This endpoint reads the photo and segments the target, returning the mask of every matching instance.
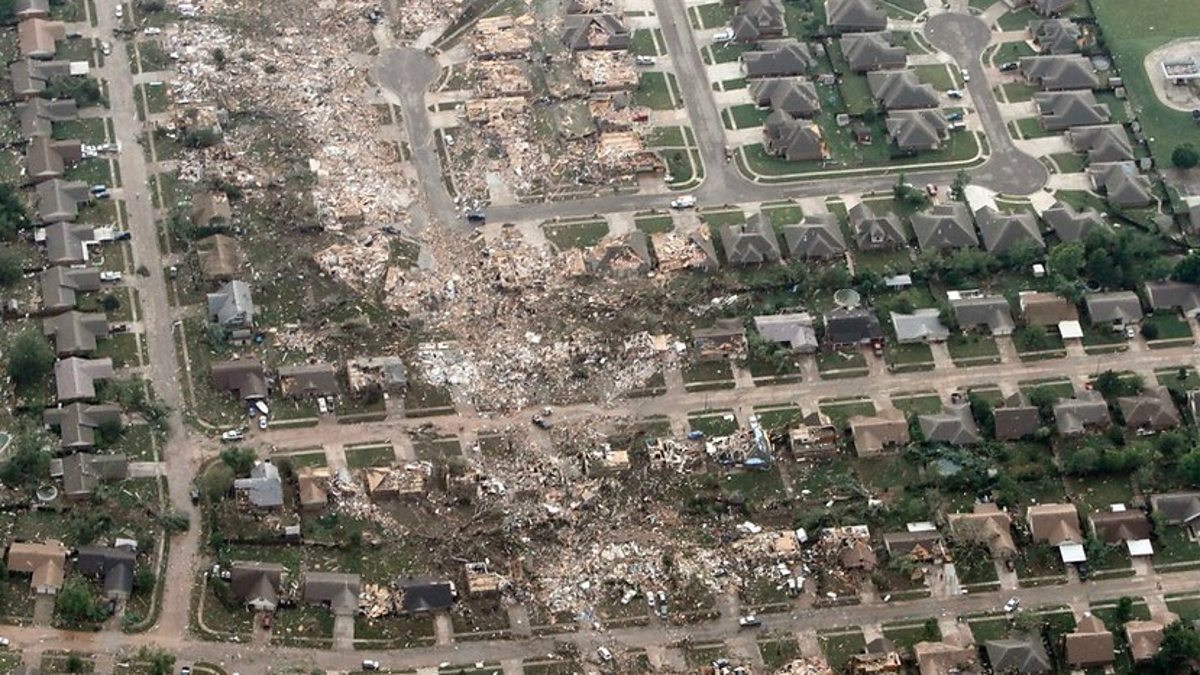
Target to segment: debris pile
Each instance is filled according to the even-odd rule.
[[[825,659],[821,657],[806,657],[791,661],[775,672],[774,675],[834,675],[834,671],[829,665]]]

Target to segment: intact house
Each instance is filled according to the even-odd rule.
[[[727,262],[731,265],[745,266],[779,261],[781,257],[778,239],[770,222],[760,214],[753,214],[742,224],[728,224],[721,227],[720,234]]]
[[[26,58],[9,63],[9,77],[16,100],[30,101],[44,92],[49,84],[56,79],[71,75],[71,63],[64,61],[43,61]]]
[[[883,340],[883,331],[875,313],[865,309],[836,309],[824,314],[825,336],[826,344],[833,348],[847,348],[877,343]]]
[[[79,204],[90,202],[89,185],[79,181],[66,181],[56,178],[39,183],[35,189],[35,202],[36,220],[38,224],[47,225],[54,223],[75,220],[79,211]]]
[[[281,564],[253,561],[234,561],[230,567],[230,588],[233,595],[249,609],[260,611],[274,612],[278,606],[284,577],[287,571]]]
[[[734,40],[741,43],[754,43],[762,39],[782,36],[786,31],[785,10],[782,0],[742,0],[735,9],[731,24]]]
[[[887,111],[938,108],[941,99],[931,85],[921,83],[915,71],[906,69],[902,70],[876,71],[867,74],[868,85],[873,99]]]
[[[1160,282],[1147,282],[1144,287],[1150,307],[1155,311],[1165,311],[1178,312],[1187,318],[1194,318],[1200,314],[1200,285],[1173,281],[1164,281]]]
[[[1099,392],[1091,391],[1085,391],[1072,398],[1061,399],[1053,405],[1053,411],[1057,433],[1063,436],[1080,435],[1089,430],[1106,428],[1112,423],[1107,404]]]
[[[1125,623],[1124,628],[1126,640],[1129,647],[1129,656],[1134,663],[1143,663],[1151,660],[1159,654],[1164,638],[1164,627],[1178,619],[1173,615],[1168,616],[1152,616],[1150,621],[1135,620]]]
[[[789,161],[822,161],[830,158],[830,152],[821,129],[816,123],[808,120],[796,119],[782,110],[776,110],[769,115],[764,124],[763,131],[765,149],[771,154]]]
[[[1150,499],[1151,509],[1165,526],[1185,526],[1190,536],[1195,539],[1200,532],[1200,492],[1188,491],[1186,492],[1163,493],[1152,495]]]
[[[571,14],[566,17],[561,38],[565,46],[572,51],[595,50],[628,50],[631,45],[631,32],[618,16],[608,13],[596,14]]]
[[[59,540],[47,540],[43,542],[13,542],[7,550],[6,568],[9,573],[27,574],[31,576],[30,589],[37,595],[55,595],[63,587],[67,549]]]
[[[746,78],[752,80],[766,78],[792,77],[810,74],[816,63],[807,44],[793,39],[767,41],[761,44],[759,49],[742,54],[742,71]]]
[[[852,71],[862,73],[876,70],[901,69],[907,67],[907,50],[902,46],[893,45],[889,32],[875,32],[873,33],[863,33],[847,34],[840,39],[840,45],[844,56]]]
[[[247,331],[253,327],[255,309],[249,285],[239,280],[234,280],[222,285],[216,292],[207,294],[208,314],[209,320],[218,324],[232,333],[240,331]]]
[[[915,309],[909,314],[891,312],[890,316],[896,336],[897,342],[902,344],[940,342],[945,341],[949,336],[949,329],[941,323],[939,310],[935,308]]]
[[[913,214],[911,218],[912,226],[922,252],[931,251],[941,251],[977,247],[979,242],[970,213],[966,205],[959,202],[953,202],[946,204],[939,204],[926,211]]]
[[[1111,546],[1125,545],[1131,556],[1145,556],[1153,553],[1151,542],[1152,527],[1146,513],[1140,509],[1128,509],[1123,505],[1113,505],[1109,510],[1095,512],[1088,517],[1088,522],[1094,536],[1099,540]]]
[[[75,568],[79,571],[100,580],[105,596],[114,599],[125,599],[133,592],[136,552],[130,547],[81,546],[75,551]]]
[[[784,227],[783,234],[789,258],[809,260],[826,260],[840,256],[847,250],[837,218],[829,213],[805,215],[801,223]]]
[[[1036,543],[1046,543],[1059,549],[1061,559],[1065,563],[1084,562],[1085,556],[1082,545],[1084,540],[1080,527],[1078,511],[1072,503],[1049,503],[1030,506],[1026,512],[1026,519],[1032,541]]]
[[[693,329],[692,334],[694,346],[701,359],[708,359],[735,358],[745,353],[747,344],[745,330],[740,320],[736,319],[718,319],[711,328]]]
[[[338,395],[339,389],[336,370],[332,365],[325,363],[315,363],[295,366],[281,366],[277,372],[281,392],[284,396],[295,399],[310,399],[320,397],[332,397]]]
[[[985,325],[989,334],[996,336],[1006,336],[1013,332],[1015,325],[1007,299],[1002,296],[972,296],[951,298],[950,303],[953,309],[957,324],[964,330],[971,330]]]
[[[44,19],[50,17],[50,5],[49,0],[15,0],[13,15],[18,22],[33,18],[40,18]]]
[[[82,159],[83,151],[81,142],[77,140],[56,140],[46,136],[36,136],[31,139],[26,149],[25,164],[25,183],[31,185],[54,179],[62,179],[66,170]]]
[[[448,581],[436,581],[424,579],[406,579],[399,582],[402,594],[401,599],[401,606],[403,611],[408,614],[425,614],[447,610],[452,607],[457,597],[457,592],[453,583]]]
[[[1089,614],[1079,621],[1074,631],[1063,637],[1067,662],[1075,669],[1099,668],[1113,663],[1115,642],[1113,634],[1108,630],[1103,621],[1093,615]]]
[[[47,409],[43,415],[43,420],[47,427],[58,430],[60,437],[60,448],[65,451],[92,449],[95,444],[95,430],[108,425],[119,426],[121,419],[121,410],[117,405],[105,404],[73,403],[62,407]]]
[[[886,122],[888,138],[900,151],[909,152],[929,151],[938,149],[946,139],[949,123],[944,113],[938,109],[925,109],[923,110],[897,110],[889,113]]]
[[[864,251],[897,249],[907,245],[908,239],[899,218],[888,210],[877,215],[867,202],[861,202],[848,211],[848,221],[858,248]]]
[[[932,443],[944,443],[957,446],[974,445],[983,440],[968,403],[946,405],[941,413],[923,414],[918,416],[918,421],[925,440]]]
[[[258,461],[252,469],[248,478],[241,478],[234,481],[234,491],[238,498],[253,508],[270,510],[282,508],[284,503],[282,481],[278,468],[269,461]]]
[[[20,57],[42,60],[48,60],[53,59],[57,51],[57,42],[66,39],[67,35],[66,23],[38,18],[30,18],[19,23],[17,27],[17,33]]]
[[[1099,124],[1092,126],[1074,126],[1064,134],[1074,153],[1086,154],[1089,163],[1096,164],[1132,161],[1135,157],[1131,143],[1122,124]]]
[[[748,91],[751,98],[757,106],[784,112],[795,118],[811,118],[818,114],[821,108],[819,95],[813,83],[797,78],[769,78],[752,81],[749,85]]]
[[[1078,211],[1069,205],[1062,202],[1056,202],[1049,208],[1042,212],[1041,217],[1054,232],[1061,242],[1069,243],[1081,240],[1091,232],[1097,230],[1107,230],[1108,226],[1104,222],[1100,213],[1093,208],[1089,208]]]
[[[112,377],[115,372],[111,358],[87,359],[76,357],[68,357],[58,361],[54,366],[57,403],[63,404],[80,401],[96,399],[95,381]]]
[[[1116,402],[1121,411],[1126,427],[1142,430],[1159,431],[1179,427],[1182,423],[1182,418],[1167,388],[1160,385],[1148,387],[1140,394],[1136,396],[1119,397]]]
[[[881,31],[887,28],[887,15],[880,3],[875,0],[826,0],[826,11],[827,23],[831,29],[841,32],[860,32]]]
[[[851,417],[848,421],[854,443],[856,454],[861,457],[877,455],[907,445],[910,440],[909,426],[906,418],[902,411],[895,409],[886,409],[873,416],[858,415]]]
[[[129,477],[129,460],[124,454],[102,455],[78,452],[65,458],[52,460],[50,466],[50,478],[62,479],[64,496],[70,500],[81,500],[90,498],[101,483],[123,480]]]
[[[1004,0],[1005,4],[1013,9],[1017,9],[1028,6],[1031,10],[1040,15],[1048,17],[1057,16],[1074,6],[1078,0]]]
[[[42,240],[46,247],[45,252],[49,263],[56,266],[69,265],[81,265],[89,261],[90,255],[89,247],[97,242],[94,227],[66,222],[57,222],[46,226],[41,232],[43,236]]]
[[[1091,61],[1082,55],[1059,55],[1024,57],[1019,60],[1020,72],[1030,83],[1047,91],[1079,89],[1093,89],[1099,87],[1099,81]]]
[[[1041,126],[1048,131],[1060,131],[1079,126],[1105,124],[1112,118],[1107,104],[1098,103],[1092,90],[1077,90],[1075,91],[1055,91],[1039,93],[1033,96],[1033,101],[1039,112]]]
[[[1046,248],[1035,216],[1027,211],[1015,213],[1002,213],[991,207],[983,207],[975,213],[975,219],[982,234],[985,249],[990,253],[997,255],[1003,255],[1023,246],[1031,246],[1040,251]]]
[[[961,541],[981,543],[988,546],[994,559],[1010,559],[1015,557],[1017,551],[1012,535],[1012,517],[1008,512],[1000,510],[995,503],[975,503],[972,512],[947,514],[947,520],[952,536]]]
[[[818,346],[813,317],[807,312],[773,315],[754,316],[755,330],[763,340],[786,345],[791,349],[801,353],[811,353],[816,351]]]
[[[1095,189],[1103,192],[1109,203],[1118,207],[1138,208],[1147,206],[1155,201],[1148,178],[1138,173],[1136,165],[1131,160],[1091,165],[1088,169],[1089,176]]]
[[[1039,410],[1031,404],[1025,394],[1019,391],[1003,399],[1003,405],[994,409],[993,414],[996,441],[1014,441],[1033,435],[1041,426]]]
[[[305,572],[303,598],[306,603],[325,606],[336,616],[352,616],[357,613],[359,605],[359,596],[361,584],[359,574],[309,571]]]
[[[993,673],[1015,673],[1026,674],[1050,672],[1052,668],[1050,660],[1040,635],[1020,633],[1014,633],[1007,638],[986,641],[984,647]]]
[[[54,340],[56,354],[61,357],[82,355],[95,351],[97,347],[97,339],[109,336],[109,327],[107,317],[102,313],[86,313],[72,310],[43,320],[43,333]]]
[[[100,270],[92,268],[75,268],[55,266],[41,272],[39,276],[43,309],[48,313],[56,313],[72,309],[76,307],[78,293],[98,291],[101,287]]]
[[[1057,294],[1046,292],[1023,292],[1018,295],[1021,312],[1026,324],[1042,326],[1058,326],[1061,322],[1079,321],[1078,310],[1075,305]]]
[[[213,363],[212,368],[213,386],[216,391],[226,393],[233,393],[239,398],[245,400],[256,400],[265,398],[268,393],[264,369],[260,361],[253,358]]]
[[[1071,21],[1064,19],[1046,19],[1029,23],[1029,29],[1035,43],[1043,53],[1057,55],[1069,54],[1079,52],[1083,45],[1083,34],[1078,25]]]
[[[1136,293],[1129,291],[1109,292],[1088,294],[1085,298],[1086,308],[1091,324],[1095,326],[1108,326],[1117,331],[1124,330],[1125,327],[1139,325],[1143,318],[1143,313],[1141,303]]]

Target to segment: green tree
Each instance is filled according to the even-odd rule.
[[[225,449],[221,452],[220,457],[223,463],[233,470],[236,475],[240,476],[249,474],[255,463],[256,457],[254,451],[248,448],[238,446]]]
[[[1135,374],[1119,375],[1110,369],[1097,376],[1094,382],[1094,388],[1106,398],[1135,395],[1143,389],[1143,383],[1141,377]]]
[[[959,170],[957,173],[951,186],[951,194],[954,200],[962,202],[966,202],[965,189],[970,182],[970,177],[965,170]]]
[[[49,99],[74,99],[79,107],[86,107],[99,105],[106,102],[97,79],[90,76],[65,75],[55,78],[48,83],[45,89],[41,93],[41,97]]]
[[[10,241],[15,238],[18,231],[30,226],[29,214],[18,190],[13,185],[0,183],[0,240]]]
[[[968,394],[968,399],[974,418],[985,435],[990,438],[995,436],[995,420],[993,407],[989,401],[976,393],[972,392]]]
[[[51,455],[42,449],[40,439],[31,433],[22,433],[17,435],[7,453],[8,457],[0,467],[0,482],[12,489],[26,488],[44,479],[49,470]]]
[[[1175,266],[1172,276],[1179,281],[1189,283],[1200,283],[1200,254],[1193,252],[1181,259]]]
[[[83,658],[79,655],[75,653],[70,653],[67,658],[65,666],[66,671],[73,674],[85,672],[85,664]]]
[[[1176,167],[1182,169],[1191,169],[1200,164],[1200,154],[1191,143],[1186,143],[1174,148],[1171,156],[1172,164]]]
[[[105,620],[107,613],[105,607],[94,594],[90,585],[81,578],[71,578],[64,585],[58,594],[56,603],[57,611],[63,619],[70,623],[78,624],[99,622]]]
[[[1070,281],[1077,281],[1086,263],[1086,250],[1083,242],[1077,241],[1056,246],[1050,252],[1047,258],[1048,267],[1052,273]]]
[[[200,488],[205,497],[212,502],[217,502],[225,498],[232,488],[235,477],[234,470],[222,462],[211,467],[200,480]]]
[[[0,286],[9,286],[21,280],[24,272],[22,262],[19,256],[13,251],[6,249],[0,251]]]
[[[136,660],[143,663],[147,664],[149,675],[170,675],[173,673],[176,659],[174,655],[160,647],[143,646],[138,651]]]
[[[1164,675],[1191,672],[1195,672],[1196,666],[1200,659],[1200,635],[1187,624],[1178,620],[1165,628],[1163,641],[1159,652],[1152,663],[1155,670]]]
[[[1016,334],[1015,341],[1020,351],[1025,352],[1042,351],[1052,348],[1054,345],[1045,327],[1036,324],[1027,326],[1022,330]]]
[[[1194,449],[1181,457],[1177,465],[1180,475],[1194,485],[1200,485],[1200,449]]]
[[[19,388],[27,387],[37,382],[48,374],[54,366],[55,354],[49,343],[44,337],[33,331],[28,331],[17,336],[10,349],[7,368],[9,376]]]
[[[1128,596],[1122,596],[1118,601],[1115,611],[1115,616],[1116,620],[1119,624],[1123,624],[1133,619],[1133,615],[1134,599]]]

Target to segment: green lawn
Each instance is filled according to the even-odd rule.
[[[668,232],[674,229],[674,223],[672,219],[669,215],[655,215],[653,216],[635,217],[635,228],[648,234]]]
[[[703,411],[689,414],[688,419],[689,428],[693,431],[698,431],[709,437],[727,436],[737,431],[739,424],[731,411]]]
[[[656,30],[646,29],[639,29],[633,31],[631,38],[631,47],[630,51],[635,55],[640,56],[657,56],[660,54],[657,43],[655,34]]]
[[[856,654],[863,653],[866,643],[863,634],[859,631],[824,635],[818,635],[820,645],[830,665],[837,673],[844,670],[852,657]]]
[[[732,18],[733,14],[733,7],[723,2],[716,2],[714,3],[700,5],[691,9],[699,20],[698,27],[704,29],[716,28],[728,25]]]
[[[885,355],[887,362],[892,369],[901,371],[933,369],[933,357],[931,347],[925,343],[902,344],[895,344],[889,343],[885,348]]]
[[[846,420],[857,415],[871,416],[877,414],[874,404],[869,400],[862,400],[836,401],[819,402],[819,409],[830,417],[838,426],[844,426]]]
[[[738,61],[744,53],[752,49],[749,45],[734,43],[730,42],[725,44],[714,45],[709,48],[712,55],[712,59],[713,64],[729,63]]]
[[[960,78],[958,73],[949,66],[943,65],[924,65],[913,68],[916,72],[921,82],[929,84],[938,90],[943,91],[959,88],[960,84]]]
[[[1192,340],[1192,332],[1187,322],[1174,312],[1156,312],[1144,318],[1143,326],[1150,325],[1154,326],[1157,333],[1154,340]]]
[[[674,126],[666,127],[655,127],[650,130],[646,137],[646,145],[653,147],[686,147],[687,145],[682,127]]]
[[[1013,103],[1030,101],[1038,89],[1028,84],[1021,82],[1011,82],[1000,85],[1009,102]],[[1003,98],[998,96],[997,98]]]
[[[1023,41],[1001,43],[992,56],[993,63],[997,66],[1007,62],[1017,62],[1020,58],[1035,55],[1036,53],[1032,47],[1027,43]]]
[[[936,394],[928,394],[930,395],[910,396],[901,396],[897,395],[892,397],[892,403],[898,409],[910,414],[928,414],[940,412],[943,407],[943,403],[940,397]]]
[[[866,145],[857,143],[848,127],[840,129],[832,118],[834,113],[824,108],[817,120],[823,131],[830,153],[830,159],[827,163],[818,160],[790,162],[768,153],[761,143],[750,144],[743,147],[746,165],[738,164],[744,172],[763,177],[764,182],[773,182],[771,178],[796,176],[836,170],[911,166],[922,164],[965,162],[975,157],[979,151],[979,144],[974,132],[951,133],[948,141],[940,149],[909,155],[893,155],[893,147],[889,145],[881,122],[878,129],[873,129],[873,143]]]
[[[656,110],[670,110],[677,107],[672,92],[672,84],[673,76],[666,73],[653,71],[640,73],[638,86],[634,93],[634,100],[636,104]]]
[[[1040,18],[1028,8],[1024,8],[1020,10],[1007,12],[999,18],[998,23],[1002,30],[1007,31],[1017,30],[1027,28],[1029,23]]]
[[[727,109],[727,113],[733,124],[733,128],[738,129],[746,129],[762,126],[772,111],[768,108],[761,108],[752,103],[739,105]]]
[[[999,349],[994,339],[988,336],[972,334],[967,336],[953,335],[948,341],[948,346],[951,357],[957,365],[978,365],[990,363],[996,363],[1000,361]]]
[[[576,248],[586,248],[598,244],[609,232],[607,223],[603,220],[595,220],[562,224],[544,224],[543,228],[546,238],[561,249]]]
[[[1057,135],[1061,132],[1047,130],[1041,126],[1039,118],[1023,118],[1016,121],[1016,125],[1022,137],[1026,139],[1042,138]]]
[[[379,466],[389,466],[394,463],[395,459],[394,451],[391,445],[385,444],[383,445],[370,445],[354,448],[346,448],[345,453],[348,467],[352,469]]]
[[[1083,155],[1071,153],[1065,153],[1061,154],[1054,154],[1049,157],[1057,167],[1059,173],[1079,173],[1084,171],[1086,161]]]
[[[1154,93],[1150,78],[1142,64],[1147,54],[1167,42],[1200,34],[1200,15],[1193,0],[1157,0],[1153,2],[1130,2],[1126,0],[1092,0],[1091,4],[1122,76],[1130,99],[1150,141],[1150,148],[1159,166],[1169,166],[1170,154],[1176,145],[1196,138],[1197,126],[1188,112],[1171,109],[1162,104]]]

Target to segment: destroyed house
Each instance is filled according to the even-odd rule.
[[[838,556],[838,560],[842,569],[850,571],[861,570],[869,573],[876,568],[878,563],[877,556],[867,539],[856,538],[843,545]]]
[[[95,351],[98,338],[107,337],[109,333],[107,317],[101,313],[86,313],[73,310],[43,320],[43,333],[54,340],[56,354],[61,357],[66,356],[81,355]]]
[[[34,98],[17,104],[16,108],[21,125],[21,136],[31,139],[40,136],[51,136],[53,132],[53,124],[74,121],[78,119],[78,109],[74,99],[51,100],[40,98]]]
[[[815,63],[807,44],[790,39],[765,42],[761,50],[749,51],[742,54],[742,71],[748,79],[791,77],[809,74]]]
[[[1047,91],[1078,89],[1094,89],[1100,85],[1091,61],[1082,55],[1074,54],[1070,55],[1059,55],[1024,57],[1019,60],[1020,71],[1029,82]]]
[[[1068,399],[1061,399],[1053,406],[1056,428],[1060,435],[1076,435],[1081,434],[1090,429],[1108,427],[1111,421],[1107,405],[1103,398],[1098,392],[1087,391]]]
[[[655,262],[648,235],[644,231],[636,230],[625,235],[606,239],[592,249],[593,255],[585,261],[590,274],[610,276],[617,278],[628,278],[645,274],[653,270]]]
[[[51,81],[70,75],[70,63],[63,61],[38,61],[30,59],[22,59],[9,64],[9,78],[16,98],[22,100],[28,100],[38,96],[45,91]]]
[[[997,407],[993,410],[994,427],[996,440],[1003,441],[1009,441],[1018,440],[1033,435],[1041,426],[1039,410],[1035,406],[1031,405],[1024,393],[1019,391],[1003,399],[1003,406]]]
[[[36,197],[36,219],[39,224],[48,224],[74,220],[78,214],[79,204],[90,201],[89,186],[83,182],[75,181],[69,182],[58,178],[54,178],[38,184],[35,189]]]
[[[781,110],[776,110],[770,114],[764,124],[763,133],[767,151],[788,161],[821,161],[829,158],[829,150],[820,127],[814,121],[795,119]]]
[[[883,32],[848,34],[840,38],[840,45],[844,56],[852,71],[860,73],[878,70],[906,68],[907,64],[907,50],[902,46],[892,45],[890,34]]]
[[[92,268],[75,268],[56,266],[39,273],[43,310],[52,313],[73,309],[76,305],[78,293],[96,291],[101,289],[100,270]]]
[[[1090,321],[1094,325],[1109,325],[1117,327],[1140,323],[1143,318],[1143,313],[1140,300],[1135,292],[1129,291],[1112,292],[1088,294],[1085,298],[1085,302]]]
[[[572,51],[592,50],[628,50],[631,45],[631,35],[629,30],[617,15],[606,13],[596,14],[573,14],[566,17],[561,40]]]
[[[56,222],[45,227],[44,232],[45,253],[50,264],[55,266],[68,265],[81,265],[89,260],[89,247],[95,240],[95,231],[91,226],[74,224],[69,222]]]
[[[738,319],[722,319],[717,321],[713,327],[692,330],[695,349],[701,359],[728,358],[733,358],[746,352],[746,338],[745,329]]]
[[[372,389],[385,393],[402,393],[407,387],[407,368],[400,357],[380,356],[347,360],[346,367],[350,393],[355,396],[360,396]]]
[[[883,339],[883,331],[878,318],[875,313],[865,309],[836,309],[824,314],[825,335],[826,343],[834,348],[859,346],[873,343]]]
[[[476,562],[464,564],[467,590],[468,594],[473,597],[493,595],[499,593],[506,584],[505,579],[500,574],[489,571],[487,562]]]
[[[50,468],[50,477],[63,480],[64,495],[67,499],[78,500],[90,498],[100,484],[104,482],[125,480],[129,473],[127,457],[123,454],[109,455],[101,455],[79,452],[64,458],[52,460]]]
[[[239,279],[225,283],[217,292],[207,294],[208,313],[209,319],[227,329],[239,329],[253,327],[255,309],[249,285]]]
[[[295,473],[297,481],[298,502],[302,511],[319,511],[324,509],[328,502],[328,492],[326,487],[332,476],[331,470],[327,467],[316,467],[307,466],[297,469]]]
[[[1097,101],[1092,90],[1080,90],[1078,91],[1054,91],[1035,94],[1033,100],[1039,112],[1041,126],[1048,131],[1060,131],[1079,126],[1106,124],[1111,118],[1108,106]]]
[[[826,0],[826,14],[829,27],[835,31],[846,32],[860,32],[881,31],[886,29],[888,20],[886,12],[876,0]]]
[[[126,598],[133,592],[136,553],[128,547],[82,546],[76,550],[75,568],[85,574],[100,579],[105,596],[111,598]]]
[[[786,345],[791,349],[803,353],[810,353],[815,352],[818,346],[813,317],[807,312],[771,315],[754,316],[755,330],[763,340]]]
[[[1200,314],[1200,285],[1174,281],[1165,281],[1161,282],[1147,282],[1144,287],[1147,299],[1151,308],[1156,311],[1180,312],[1184,317],[1193,318]]]
[[[948,641],[934,642],[921,641],[913,645],[913,653],[920,675],[977,675],[981,673],[978,651],[971,645],[957,645]]]
[[[891,312],[890,316],[897,341],[902,344],[940,342],[945,341],[949,336],[949,329],[941,323],[939,310],[935,308],[915,309],[912,313],[903,313]]]
[[[840,434],[828,416],[818,411],[805,416],[799,424],[788,431],[789,448],[794,456],[803,457],[822,456],[832,454],[837,452]]]
[[[926,109],[922,110],[898,110],[887,114],[886,126],[889,140],[896,145],[899,150],[907,152],[925,151],[938,149],[946,138],[949,123],[942,111],[937,109]]]
[[[1051,19],[1031,22],[1029,28],[1035,42],[1043,53],[1056,55],[1071,54],[1081,50],[1083,39],[1080,27],[1071,21],[1064,19]]]
[[[231,281],[237,273],[243,258],[240,248],[236,240],[224,234],[215,234],[195,242],[200,270],[204,277],[210,280],[221,281]]]
[[[902,225],[898,217],[890,211],[884,211],[878,216],[866,202],[861,202],[849,210],[848,215],[849,224],[859,249],[865,251],[894,249],[906,246],[908,242]]]
[[[1000,256],[1020,247],[1031,246],[1044,251],[1045,246],[1036,217],[1028,211],[1013,213],[1002,213],[990,207],[985,207],[976,212],[975,217],[986,251]]]
[[[197,228],[216,229],[229,225],[232,220],[232,211],[227,194],[220,191],[206,191],[197,193],[192,196],[192,207],[191,214],[193,223]]]
[[[1041,217],[1054,232],[1061,242],[1068,243],[1081,240],[1094,230],[1107,228],[1100,215],[1096,210],[1091,208],[1081,211],[1077,211],[1072,207],[1062,202],[1056,202],[1052,207],[1042,212]]]
[[[400,582],[402,593],[401,605],[405,613],[412,614],[421,614],[441,611],[449,609],[457,598],[457,594],[453,582],[409,579]]]
[[[899,674],[903,672],[903,664],[900,654],[894,650],[889,641],[882,638],[867,644],[865,653],[855,654],[851,657],[848,667],[848,674],[853,675],[882,675]]]
[[[297,399],[335,396],[339,393],[339,388],[336,371],[332,365],[324,363],[316,363],[294,366],[280,366],[277,372],[281,391],[284,396]]]
[[[1093,126],[1078,126],[1067,130],[1066,137],[1075,153],[1086,153],[1089,163],[1105,163],[1131,161],[1135,158],[1132,146],[1122,124],[1101,124]]]
[[[50,14],[50,5],[49,0],[15,0],[13,7],[13,16],[18,22],[33,18],[47,18]]]
[[[727,261],[730,265],[745,266],[779,261],[781,257],[777,236],[770,222],[760,214],[753,214],[742,224],[728,224],[721,227],[721,239]]]
[[[519,58],[527,56],[533,44],[532,36],[536,29],[536,19],[528,15],[516,17],[506,14],[492,17],[484,17],[476,21],[471,43],[472,52],[475,57],[481,59]]]
[[[76,357],[68,357],[58,361],[54,367],[57,402],[64,403],[85,400],[94,400],[96,396],[95,380],[111,378],[115,371],[111,358],[87,359]]]
[[[213,387],[216,391],[236,394],[239,398],[247,400],[265,398],[267,394],[267,388],[265,374],[262,364],[256,359],[244,359],[232,361],[220,362],[212,364]]]
[[[876,455],[891,449],[907,445],[910,440],[909,425],[902,411],[894,409],[882,411],[877,416],[853,416],[848,421],[854,442],[856,454],[861,457]]]
[[[932,562],[948,558],[947,551],[944,541],[939,531],[935,528],[927,528],[901,532],[885,533],[883,539],[885,548],[891,556],[898,557],[905,556],[920,562]]]
[[[1017,553],[1011,530],[1012,518],[1006,511],[1000,510],[995,503],[975,503],[972,513],[956,513],[947,515],[947,522],[954,537],[960,540],[986,543],[995,559],[1005,559],[1013,557]]]
[[[1120,409],[1126,426],[1131,428],[1158,431],[1179,427],[1182,423],[1182,418],[1166,387],[1160,385],[1148,387],[1138,396],[1117,397],[1117,404]]]
[[[793,117],[811,118],[820,112],[820,98],[813,83],[795,78],[770,78],[750,82],[749,92],[756,105],[784,112]]]
[[[420,462],[411,462],[401,467],[370,467],[364,470],[364,481],[369,495],[375,500],[424,495],[427,491],[432,475],[432,463],[422,461]]]
[[[283,578],[287,571],[282,565],[275,563],[236,561],[230,566],[230,588],[234,596],[248,608],[253,610],[273,612],[278,607]]]
[[[925,440],[932,443],[944,443],[957,446],[975,445],[983,439],[974,419],[968,403],[946,405],[940,413],[918,415],[918,421]]]
[[[717,254],[707,230],[699,230],[686,235],[675,232],[659,232],[651,235],[651,242],[657,267],[660,271],[667,272],[693,271],[698,272],[710,272],[720,268]]]
[[[1065,544],[1078,544],[1083,542],[1084,538],[1080,529],[1078,512],[1075,506],[1069,503],[1051,503],[1032,506],[1027,509],[1026,518],[1032,540],[1036,542],[1044,542],[1054,546]]]
[[[1113,663],[1115,642],[1113,634],[1109,631],[1102,620],[1090,614],[1079,621],[1074,631],[1064,636],[1064,642],[1067,662],[1074,668],[1081,669],[1101,667]]]
[[[238,497],[251,506],[260,509],[277,509],[282,507],[284,503],[282,481],[278,468],[269,461],[258,461],[252,469],[248,478],[235,479],[233,488]]]
[[[7,552],[6,568],[9,573],[27,574],[31,575],[30,589],[37,595],[56,594],[63,586],[67,550],[59,540],[47,540],[43,542],[15,542],[10,545]]]
[[[1013,332],[1015,325],[1007,299],[1002,296],[980,296],[952,299],[950,303],[954,311],[956,321],[963,331],[985,326],[989,334],[999,336],[1009,335]]]
[[[1044,326],[1057,326],[1060,322],[1077,321],[1079,317],[1077,307],[1066,299],[1053,293],[1045,292],[1024,292],[1019,294],[1019,301],[1023,317],[1026,324]]]
[[[954,202],[935,206],[927,211],[913,214],[911,218],[912,226],[921,251],[935,251],[976,247],[979,243],[970,213],[965,204]]]
[[[1135,208],[1149,205],[1155,201],[1149,181],[1145,176],[1138,173],[1136,165],[1132,162],[1116,162],[1104,164],[1096,164],[1089,167],[1088,172],[1095,189],[1103,191],[1108,202],[1114,206]]]
[[[754,43],[760,40],[782,36],[787,30],[783,0],[741,0],[735,10],[731,23],[734,40],[741,43]]]
[[[74,403],[62,407],[47,409],[43,414],[43,421],[49,427],[58,430],[60,437],[60,448],[67,451],[91,449],[95,444],[95,430],[106,425],[118,425],[121,420],[121,409],[115,405],[103,404],[98,405],[79,403]]]
[[[993,673],[1035,674],[1051,672],[1052,665],[1040,635],[1026,634],[1014,634],[1008,638],[989,641],[985,643],[985,650]]]
[[[825,260],[841,256],[846,249],[839,222],[832,213],[805,215],[801,223],[784,227],[783,232],[789,258]]]
[[[54,140],[48,136],[35,136],[30,141],[26,149],[25,162],[25,184],[36,184],[49,180],[63,177],[67,169],[79,161],[83,155],[82,143],[77,140]]]
[[[921,83],[915,71],[907,70],[874,71],[867,74],[868,85],[873,99],[886,110],[909,110],[929,108],[938,108],[940,101],[938,94],[930,85]]]
[[[58,41],[66,39],[67,35],[66,25],[62,22],[36,18],[32,18],[19,23],[17,29],[19,47],[21,57],[42,60],[52,59],[56,55]]]
[[[327,606],[335,616],[353,616],[359,609],[360,578],[359,574],[350,574],[330,572],[318,572],[310,571],[305,573],[303,598],[306,603]]]
[[[1100,511],[1090,515],[1088,519],[1092,531],[1096,538],[1107,544],[1116,545],[1131,541],[1150,539],[1152,532],[1151,523],[1145,512],[1140,509],[1123,509],[1117,510]]]

